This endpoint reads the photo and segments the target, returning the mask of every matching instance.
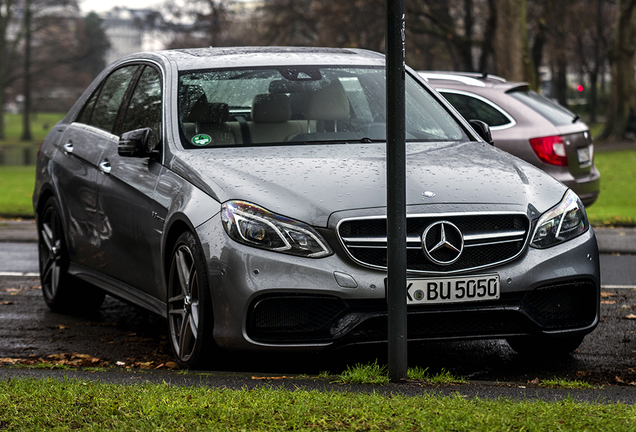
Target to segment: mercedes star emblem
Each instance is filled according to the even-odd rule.
[[[456,262],[461,255],[464,245],[463,235],[457,226],[448,221],[438,221],[428,226],[422,235],[422,248],[425,255],[432,263],[444,266],[450,265]]]

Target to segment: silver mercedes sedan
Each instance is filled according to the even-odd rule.
[[[385,58],[378,53],[351,49],[258,47],[179,50],[129,55],[106,68],[46,138],[39,153],[33,201],[37,219],[42,290],[46,304],[54,311],[73,312],[98,309],[106,293],[164,316],[171,345],[179,365],[192,368],[213,365],[217,349],[252,351],[315,351],[355,344],[382,343],[387,340],[386,121]],[[563,354],[574,350],[599,321],[599,266],[596,240],[578,195],[542,171],[489,144],[487,125],[467,122],[412,69],[406,71],[407,198],[407,263],[408,341],[505,338],[516,352]]]

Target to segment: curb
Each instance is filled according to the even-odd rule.
[[[636,228],[602,228],[594,228],[600,253],[607,254],[636,254]]]
[[[25,219],[21,220],[0,220],[0,243],[4,242],[5,243],[11,242],[16,243],[36,243],[38,240],[35,219]]]

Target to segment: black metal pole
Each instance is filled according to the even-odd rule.
[[[389,378],[395,382],[405,380],[407,376],[407,319],[406,296],[406,163],[405,128],[405,27],[404,0],[387,0],[386,60],[387,128],[387,205],[388,271],[387,280],[388,324],[388,354]]]

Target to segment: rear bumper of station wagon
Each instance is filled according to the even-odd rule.
[[[562,179],[557,176],[556,178],[564,183],[568,187],[576,192],[583,204],[587,207],[593,204],[598,198],[600,191],[601,176],[597,169],[594,166],[592,170],[586,177],[575,178],[568,174],[566,178]]]

